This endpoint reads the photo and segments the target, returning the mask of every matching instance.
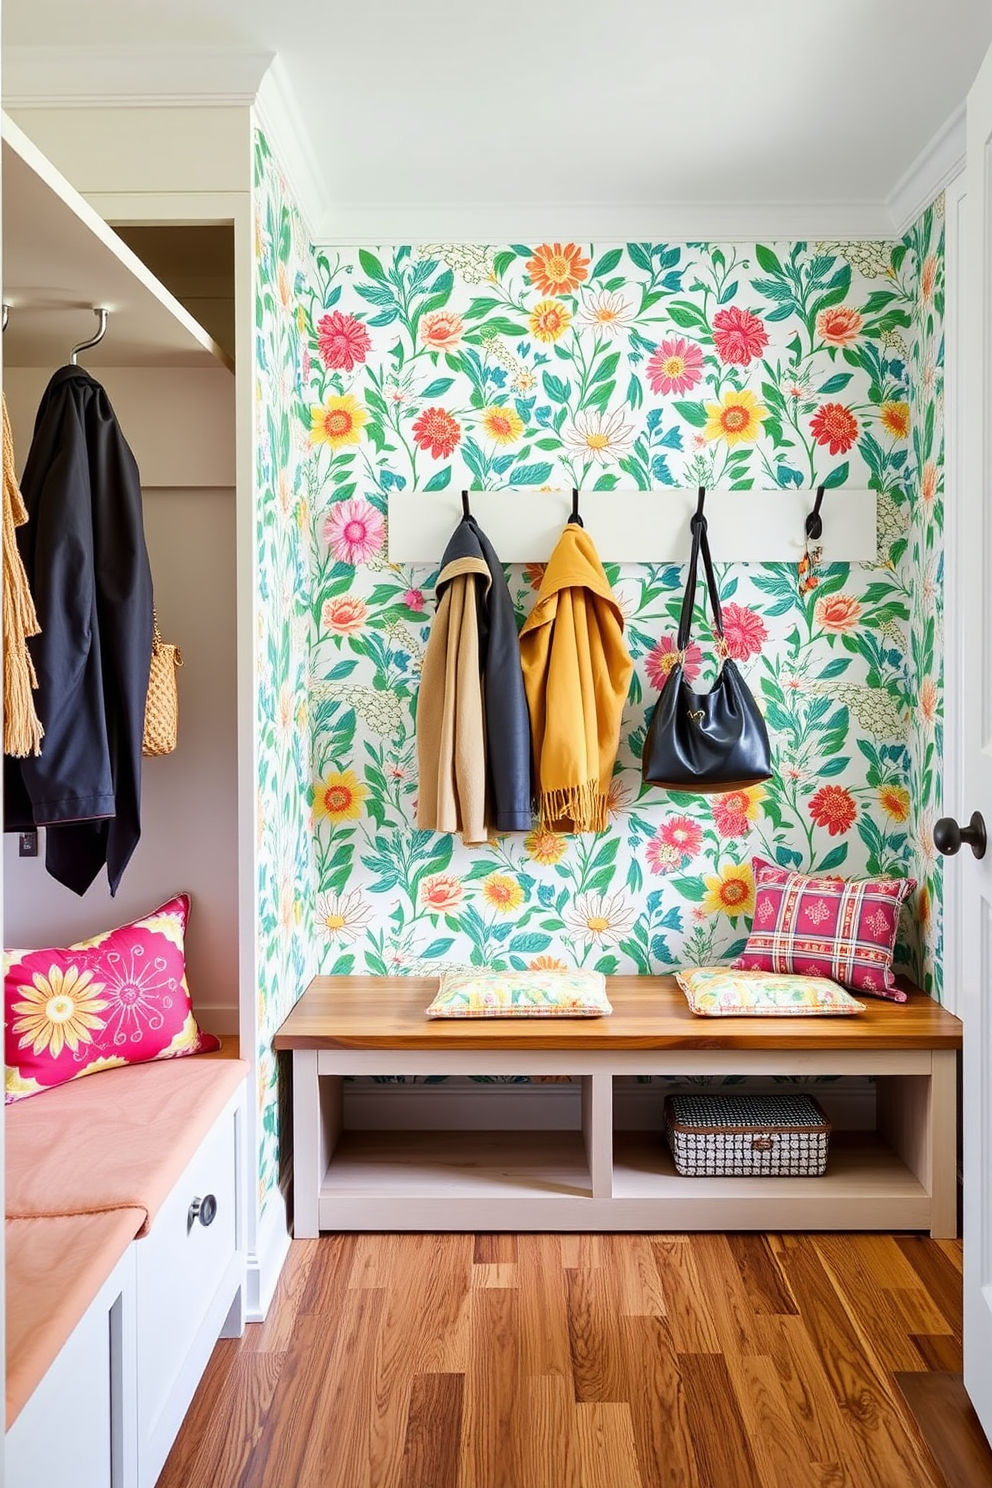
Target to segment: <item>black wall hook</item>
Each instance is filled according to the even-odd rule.
[[[572,508],[568,521],[584,528],[584,523],[579,513],[579,492],[577,488],[572,488]]]
[[[705,486],[699,486],[697,493],[697,509],[690,521],[690,529],[693,533],[701,522],[705,526],[704,506],[706,491]]]
[[[823,528],[820,513],[820,509],[825,489],[825,485],[821,485],[817,488],[814,506],[812,510],[807,516],[805,522],[805,532],[808,539],[817,540],[821,537]]]
[[[471,517],[471,513],[469,501],[469,492],[466,490],[462,490],[461,495],[463,514],[463,518],[467,519]]]

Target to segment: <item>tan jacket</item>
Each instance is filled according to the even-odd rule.
[[[439,574],[437,587],[443,591],[431,629],[423,663],[417,708],[417,744],[419,775],[417,824],[420,829],[460,833],[467,845],[483,844],[488,838],[484,701],[480,666],[477,597],[485,594],[491,581],[487,565],[480,559],[465,557],[448,564]]]

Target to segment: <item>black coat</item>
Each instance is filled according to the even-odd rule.
[[[493,825],[497,831],[529,831],[533,823],[532,800],[532,752],[529,709],[524,688],[516,622],[503,568],[490,542],[472,515],[461,520],[447,545],[441,563],[441,570],[459,558],[470,557],[481,558],[490,570],[491,582],[484,596],[476,585],[480,664],[483,680],[487,775]]]
[[[140,790],[143,726],[152,640],[152,582],[143,528],[141,491],[137,465],[117,423],[105,390],[80,366],[67,365],[54,374],[41,401],[21,485],[29,519],[17,534],[42,633],[28,641],[38,675],[37,710],[45,731],[40,757],[5,760],[5,826],[10,830],[46,827],[46,866],[50,874],[77,893],[84,894],[105,863],[112,895],[140,838]]]

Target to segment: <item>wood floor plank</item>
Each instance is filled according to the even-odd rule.
[[[182,1433],[165,1464],[156,1488],[214,1488],[217,1483],[233,1483],[239,1480],[267,1428],[271,1403],[284,1361],[284,1355],[268,1351],[246,1352],[238,1357],[227,1379],[227,1397],[224,1410],[219,1412],[206,1397],[198,1396],[196,1418],[191,1422],[192,1430]],[[191,1454],[187,1448],[195,1444]]]
[[[315,1242],[293,1242],[291,1253],[297,1244],[315,1244],[319,1248],[309,1268],[306,1285],[298,1303],[298,1315],[337,1315],[350,1280],[358,1238],[355,1234],[324,1236]]]
[[[323,1377],[298,1478],[285,1477],[276,1481],[292,1481],[295,1488],[384,1488],[385,1480],[378,1470],[373,1474],[372,1431],[377,1383],[380,1373],[383,1317],[387,1295],[384,1288],[348,1289],[345,1294],[334,1343]]]
[[[820,1237],[804,1237],[782,1259],[803,1319],[860,1455],[873,1469],[877,1483],[912,1483],[915,1488],[943,1488],[931,1465],[912,1438],[891,1389],[873,1351],[871,1339],[855,1324],[824,1265],[814,1242]]]
[[[525,1377],[521,1382],[523,1404],[522,1437],[520,1444],[520,1479],[515,1488],[553,1488],[583,1484],[581,1449],[577,1434],[576,1407],[571,1379],[563,1375]]]
[[[576,1404],[577,1435],[582,1466],[582,1488],[642,1488],[642,1480],[638,1465],[629,1406],[625,1403],[592,1402]]]
[[[708,1308],[720,1346],[719,1352],[734,1358],[759,1352],[759,1346],[756,1341],[756,1316],[751,1297],[737,1268],[725,1233],[703,1233],[695,1238],[692,1248],[700,1287],[708,1302]]]
[[[764,1488],[754,1458],[736,1400],[726,1362],[721,1354],[679,1354],[678,1361],[686,1395],[688,1424],[701,1488]]]
[[[457,1483],[463,1406],[464,1376],[460,1374],[429,1374],[414,1376],[410,1396],[399,1488],[454,1488]]]
[[[963,1353],[961,1341],[952,1334],[913,1335],[913,1342],[928,1370],[956,1374],[963,1373]]]
[[[290,1345],[298,1314],[310,1294],[310,1273],[315,1264],[322,1260],[321,1241],[313,1239],[291,1244],[266,1320],[257,1328],[251,1330],[251,1347],[258,1352],[283,1353]]]
[[[627,1353],[626,1369],[633,1430],[643,1488],[699,1488],[683,1384],[678,1359],[667,1320],[659,1317],[628,1316],[623,1319],[622,1334]]]
[[[640,1233],[605,1236],[610,1269],[619,1277],[621,1310],[625,1316],[664,1317],[666,1313],[666,1304],[651,1237]]]
[[[566,1273],[562,1266],[559,1236],[551,1234],[525,1234],[518,1237],[518,1279],[520,1338],[520,1372],[522,1377],[560,1376],[568,1380],[569,1399],[574,1399],[566,1290]]]
[[[870,1334],[873,1355],[882,1371],[910,1370],[919,1369],[920,1358],[908,1336],[898,1308],[888,1290],[879,1284],[864,1263],[863,1253],[858,1245],[845,1243],[849,1237],[825,1234],[813,1237],[811,1242],[831,1276],[835,1289],[843,1299],[849,1316],[856,1316],[861,1334]]]
[[[679,1353],[700,1354],[719,1353],[721,1347],[709,1309],[709,1304],[701,1285],[692,1245],[667,1237],[654,1240],[653,1249],[675,1347]]]
[[[911,1288],[891,1288],[885,1292],[892,1309],[893,1317],[898,1318],[899,1325],[915,1345],[915,1334],[945,1335],[949,1339],[953,1339],[954,1335],[943,1314],[916,1279],[918,1284]]]
[[[460,1449],[460,1488],[518,1488],[520,1472],[519,1433],[519,1298],[517,1289],[475,1289],[470,1296],[470,1346]]]
[[[992,1451],[965,1390],[961,1375],[956,1373],[898,1373],[896,1381],[946,1481],[947,1488],[992,1488]]]
[[[518,1287],[518,1266],[516,1261],[510,1262],[487,1264],[474,1263],[471,1272],[471,1287],[476,1288],[485,1288],[510,1289]]]
[[[804,1434],[794,1421],[775,1366],[768,1356],[744,1356],[736,1362],[730,1372],[738,1408],[755,1462],[759,1482],[763,1485],[807,1484],[814,1476],[814,1466]],[[835,1477],[841,1476],[840,1463],[815,1465],[820,1468],[828,1467]]]
[[[726,1237],[728,1246],[740,1273],[754,1312],[758,1314],[797,1315],[798,1309],[779,1266],[767,1235],[756,1233],[729,1233]]]
[[[620,1331],[619,1289],[613,1272],[602,1268],[571,1270],[565,1272],[572,1368],[576,1402],[625,1402],[628,1397],[628,1384],[625,1363],[625,1352]]]
[[[473,1264],[488,1264],[492,1265],[515,1262],[517,1258],[517,1248],[518,1238],[515,1234],[506,1232],[478,1233],[474,1236]]]
[[[950,1330],[960,1337],[962,1328],[963,1290],[961,1273],[940,1245],[922,1236],[899,1235],[895,1239],[897,1245],[922,1281],[925,1289],[943,1315]]]
[[[605,1243],[608,1237],[600,1234],[578,1233],[570,1233],[560,1235],[560,1242],[562,1265],[565,1269],[585,1269],[601,1267],[607,1263],[607,1247]]]
[[[184,1424],[164,1464],[160,1481],[164,1488],[184,1488],[212,1423],[223,1416],[226,1399],[230,1391],[230,1377],[247,1351],[239,1347],[240,1340],[220,1340],[214,1349],[198,1388]]]

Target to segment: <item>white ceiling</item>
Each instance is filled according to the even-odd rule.
[[[901,190],[921,155],[949,121],[960,126],[960,108],[992,36],[992,0],[602,0],[489,0],[113,0],[3,0],[4,103],[50,100],[54,89],[90,101],[94,94],[162,99],[231,96],[278,58],[268,81],[308,158],[297,165],[317,237],[388,237],[390,225],[411,224],[446,235],[486,238],[604,227],[613,220],[620,234],[692,220],[702,229],[722,211],[836,223],[855,232],[898,222]],[[945,132],[945,154],[959,148],[960,129]]]

